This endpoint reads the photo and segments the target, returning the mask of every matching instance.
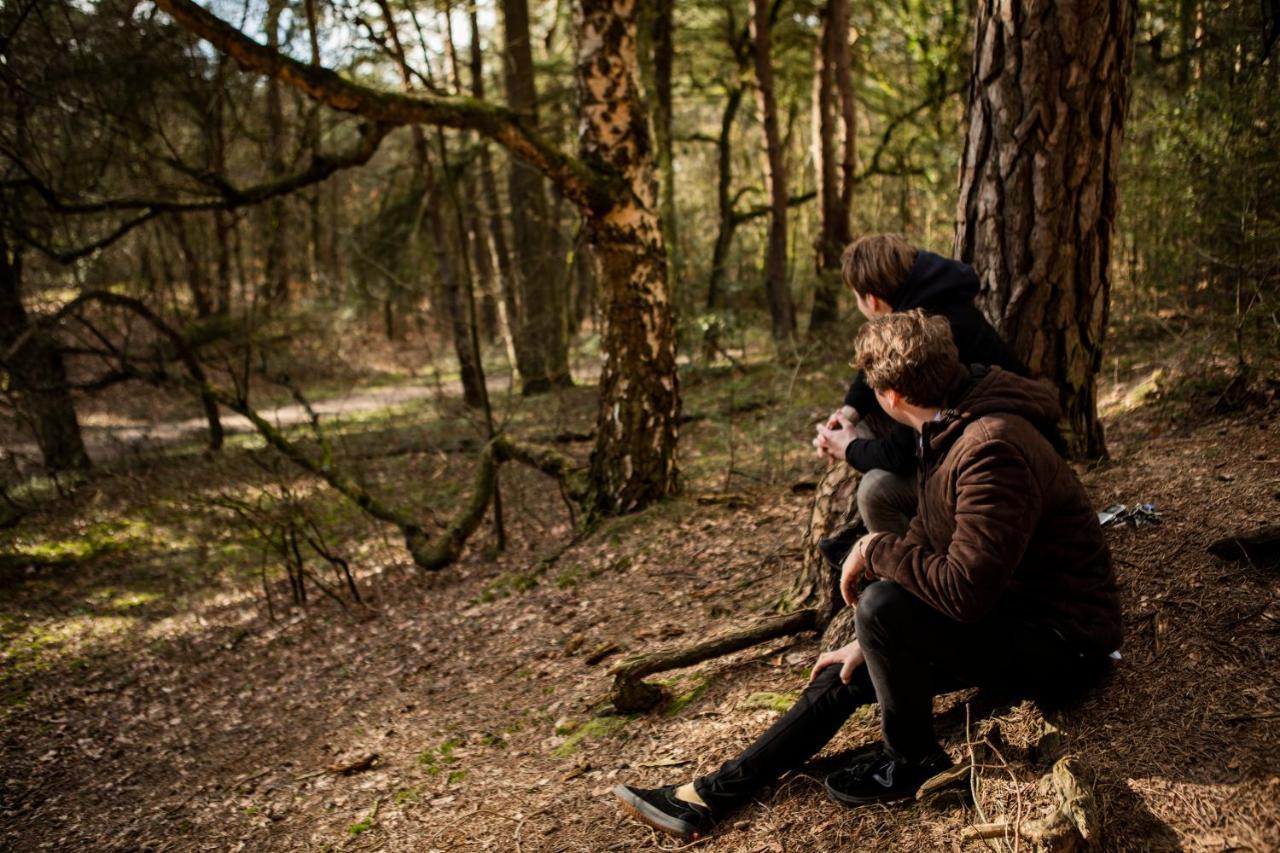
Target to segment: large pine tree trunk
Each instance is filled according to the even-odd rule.
[[[643,103],[637,85],[636,0],[582,0],[578,12],[577,74],[580,97],[581,142],[584,159],[612,167],[621,177],[616,200],[589,218],[589,233],[599,273],[606,359],[601,377],[597,437],[590,464],[598,510],[609,514],[632,511],[674,492],[677,487],[675,451],[680,407],[675,358],[675,334],[668,292],[667,266],[659,214],[659,196]]]
[[[555,241],[541,175],[533,165],[513,157],[509,169],[509,189],[515,258],[514,281],[516,309],[514,337],[523,394],[542,393],[553,388],[573,385],[569,370],[565,293],[556,285],[561,276],[550,264]],[[504,78],[508,105],[533,126],[537,126],[537,97],[532,56],[527,0],[503,0],[504,56]]]
[[[793,341],[796,329],[795,313],[787,279],[787,234],[788,200],[786,164],[779,127],[771,55],[771,26],[767,0],[751,0],[751,28],[759,107],[766,142],[765,177],[770,199],[770,215],[765,264],[765,283],[774,340],[781,347]]]
[[[88,469],[90,463],[83,442],[73,402],[69,391],[62,353],[56,340],[42,332],[33,332],[21,298],[22,255],[11,249],[0,235],[0,360],[0,382],[7,372],[9,390],[15,397],[20,411],[31,423],[46,469],[56,472]]]
[[[1136,12],[1134,0],[1087,0],[1069,5],[1040,0],[1019,4],[980,0],[976,20],[976,37],[959,201],[956,255],[976,268],[982,282],[981,299],[985,312],[1035,374],[1056,382],[1070,428],[1068,438],[1074,453],[1094,458],[1105,453],[1104,435],[1096,411],[1096,384],[1108,314],[1111,242],[1117,197],[1117,180]]]

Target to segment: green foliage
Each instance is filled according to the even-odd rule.
[[[427,749],[418,755],[418,763],[425,768],[430,775],[437,775],[457,763],[458,758],[452,754],[456,748],[461,745],[462,741],[456,738],[450,738],[443,741],[436,747]]]
[[[552,756],[559,758],[568,758],[576,753],[585,740],[609,736],[622,730],[634,717],[609,716],[592,718],[580,724],[572,723],[572,728],[565,726],[557,728],[557,734],[569,733],[567,739],[552,750]]]
[[[538,582],[536,578],[528,574],[520,573],[504,573],[488,584],[477,598],[478,602],[487,603],[531,590],[537,586]]]
[[[742,709],[749,710],[762,709],[785,713],[799,699],[798,694],[793,693],[757,692],[751,694],[738,706]]]

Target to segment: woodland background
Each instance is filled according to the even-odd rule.
[[[1274,554],[1208,554],[1211,541],[1280,518],[1277,283],[1280,279],[1280,5],[1273,0],[926,4],[910,0],[450,1],[17,0],[0,9],[0,695],[0,844],[15,849],[633,849],[661,842],[616,813],[604,795],[615,779],[655,783],[708,770],[789,702],[836,614],[812,541],[839,519],[853,479],[812,459],[811,425],[841,402],[858,311],[839,283],[839,249],[860,234],[893,230],[979,270],[983,308],[1034,370],[1059,385],[1074,453],[1096,504],[1156,502],[1163,524],[1108,533],[1121,568],[1129,637],[1114,683],[1056,723],[1082,766],[1106,849],[1275,849],[1280,843],[1279,621]],[[705,846],[728,850],[1007,845],[1020,839],[965,839],[965,828],[998,820],[1014,827],[1048,802],[1037,781],[1052,763],[1036,707],[988,708],[963,695],[939,705],[956,759],[980,756],[969,801],[865,813],[830,809],[811,775],[795,775]],[[852,722],[822,761],[874,735],[873,712]]]

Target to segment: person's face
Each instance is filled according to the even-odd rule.
[[[865,295],[855,291],[855,297],[858,308],[865,318],[869,320],[878,317],[883,316],[891,312],[891,308],[886,302],[871,294]]]

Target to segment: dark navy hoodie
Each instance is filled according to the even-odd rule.
[[[920,249],[906,280],[899,287],[889,302],[894,312],[922,308],[927,314],[947,317],[962,364],[993,365],[1026,376],[1026,368],[982,314],[973,301],[979,290],[979,280],[972,268],[958,261]],[[914,430],[905,425],[896,424],[887,436],[870,440],[858,439],[849,444],[845,460],[860,471],[882,469],[905,475],[915,472],[917,442]],[[863,417],[883,411],[860,371],[851,384],[844,401]]]

